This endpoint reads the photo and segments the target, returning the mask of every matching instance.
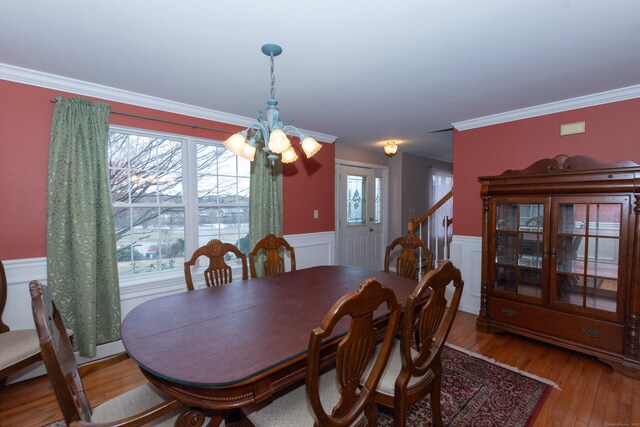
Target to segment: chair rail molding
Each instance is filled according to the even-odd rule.
[[[28,329],[35,328],[31,308],[31,301],[28,284],[32,280],[37,280],[46,284],[47,278],[47,261],[46,257],[11,260],[3,261],[8,282],[7,293],[7,298],[9,302],[5,308],[3,320],[11,329]],[[120,285],[122,318],[137,305],[157,297],[187,291],[181,265],[179,271],[164,275],[156,275],[146,280],[137,278],[134,284]],[[335,231],[290,235],[283,236],[296,250],[297,269],[301,269],[315,266],[335,264]],[[42,375],[46,373],[42,364],[36,364],[14,376],[10,377],[8,383],[20,381]],[[106,357],[125,350],[121,341],[110,343],[98,346],[96,359]],[[194,279],[196,287],[205,286],[203,277],[200,283]],[[241,277],[241,271],[234,271],[234,277]],[[90,360],[78,358],[79,364]]]

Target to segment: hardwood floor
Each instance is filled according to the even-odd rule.
[[[584,355],[509,334],[486,334],[475,331],[475,315],[459,312],[449,337],[449,342],[557,383],[560,388],[552,390],[533,426],[640,426],[640,380],[623,376],[597,360]],[[46,376],[8,386],[0,390],[0,426],[38,427],[62,418]],[[116,365],[88,375],[84,380],[85,389],[92,405],[97,405],[145,382],[145,379],[131,359]]]

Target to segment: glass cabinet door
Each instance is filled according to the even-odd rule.
[[[529,203],[510,202],[504,203],[498,199],[495,205],[495,235],[495,260],[493,286],[495,290],[510,294],[538,300],[542,299],[543,275],[543,249],[545,210],[546,201],[542,200]]]
[[[604,317],[612,317],[617,312],[620,262],[624,257],[624,250],[621,237],[626,230],[629,210],[629,197],[615,197],[589,198],[588,202],[576,203],[577,198],[561,198],[555,201],[553,206],[556,234],[551,245],[552,303],[572,307],[577,311],[587,311],[596,310],[604,313]]]

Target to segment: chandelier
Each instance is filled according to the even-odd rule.
[[[264,54],[270,57],[271,83],[270,99],[268,100],[264,121],[262,115],[262,111],[258,111],[257,121],[242,132],[236,133],[224,141],[224,146],[237,155],[250,161],[254,160],[257,147],[256,140],[264,141],[263,149],[272,165],[279,157],[283,163],[291,163],[299,159],[287,135],[293,135],[299,138],[302,148],[309,159],[323,147],[314,139],[305,135],[292,125],[285,125],[280,121],[278,103],[275,98],[275,86],[274,57],[282,54],[282,48],[275,44],[264,44],[261,49]]]

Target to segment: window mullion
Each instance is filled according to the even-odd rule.
[[[191,254],[199,247],[198,226],[198,218],[197,175],[197,142],[189,138],[183,146],[183,200],[185,208],[185,255]]]

